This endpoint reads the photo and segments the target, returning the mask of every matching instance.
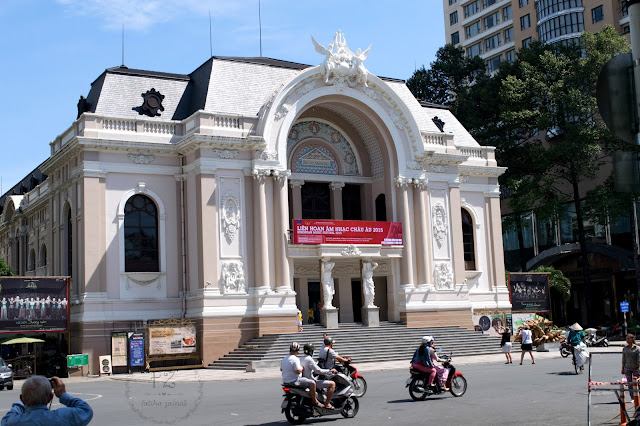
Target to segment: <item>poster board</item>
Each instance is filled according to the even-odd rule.
[[[133,333],[129,333],[129,367],[145,367],[145,341],[143,333]]]
[[[68,332],[68,305],[69,277],[4,277],[0,278],[0,333],[49,332]]]
[[[402,222],[362,221],[312,219],[293,219],[293,244],[352,244],[361,245],[365,244],[398,245],[403,245],[402,228]]]
[[[549,273],[510,273],[508,283],[511,304],[513,313],[527,313],[550,312],[549,281]]]
[[[127,343],[128,337],[127,332],[111,332],[111,349],[112,367],[126,367],[128,364],[128,347]]]
[[[197,368],[202,365],[202,361],[199,346],[196,323],[192,320],[184,319],[170,319],[164,320],[150,321],[147,325],[145,339],[146,371],[152,371],[171,370],[189,368]]]
[[[150,327],[149,332],[149,355],[171,355],[196,353],[196,329],[195,324],[178,325],[159,327]]]
[[[498,313],[490,314],[489,313],[485,314],[473,315],[472,318],[473,323],[476,330],[492,336],[499,336],[499,331],[501,327],[505,326],[505,318],[503,313]]]
[[[106,355],[104,356],[99,356],[99,362],[100,366],[99,369],[99,373],[100,375],[107,374],[111,375],[112,373],[112,362],[111,357],[110,355]]]

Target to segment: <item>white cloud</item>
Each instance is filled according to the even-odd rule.
[[[207,17],[210,9],[212,17],[232,16],[257,7],[255,0],[236,0],[232,1],[216,0],[57,0],[57,2],[70,12],[79,15],[97,17],[103,20],[104,26],[108,29],[120,29],[123,23],[127,31],[146,31],[155,25],[169,22],[178,19],[182,16],[195,14]]]

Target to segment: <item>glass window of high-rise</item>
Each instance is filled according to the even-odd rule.
[[[480,33],[482,30],[480,21],[478,21],[474,23],[466,27],[465,26],[465,31],[466,39],[468,39]]]
[[[485,30],[494,26],[500,23],[500,14],[498,11],[487,16],[483,19],[484,25]]]
[[[513,49],[508,51],[505,54],[505,58],[507,62],[511,63],[515,62],[516,55],[515,54],[515,50]]]
[[[528,37],[522,41],[522,47],[525,48],[529,47],[532,41],[532,37]]]
[[[503,21],[507,21],[512,19],[512,6],[510,5],[502,9],[503,15]]]
[[[485,40],[485,52],[487,52],[494,49],[498,47],[502,44],[501,39],[501,35],[502,34],[498,33],[490,37]]]
[[[521,30],[524,30],[530,27],[531,27],[531,21],[530,14],[528,14],[526,15],[521,17],[520,20],[521,26]]]
[[[456,0],[449,0],[449,5],[455,4],[456,2]]]
[[[565,14],[559,15],[544,21],[539,25],[538,30],[540,41],[545,43],[562,36],[573,34],[579,35],[580,33],[584,31],[584,23],[583,14],[580,12],[571,12]]]
[[[498,2],[498,0],[483,0],[483,8],[486,8]]]
[[[467,57],[471,58],[480,55],[482,52],[482,44],[483,43],[479,42],[467,48]]]
[[[509,29],[504,30],[504,42],[507,43],[514,40],[514,31],[513,27],[507,28]]]
[[[459,32],[454,32],[456,33],[451,34],[451,44],[455,45],[459,43],[460,41],[459,36]]]
[[[538,16],[538,20],[542,20],[548,16],[556,13],[571,9],[582,8],[583,6],[582,0],[539,0],[536,5],[537,12]]]
[[[473,15],[479,11],[479,9],[478,0],[475,1],[465,6],[464,7],[464,17],[466,18]]]
[[[499,66],[502,61],[502,55],[498,55],[498,56],[492,58],[487,61],[487,69],[489,73],[496,71],[499,67]]]
[[[621,4],[620,6],[622,18],[628,16],[628,5],[626,0],[621,0]]]
[[[521,8],[529,4],[529,0],[519,0],[519,7]]]
[[[454,12],[450,14],[450,25],[453,25],[457,23],[458,21],[458,16],[457,11],[454,11]]]
[[[630,25],[627,25],[622,27],[622,34],[626,34],[630,33]]]
[[[604,19],[604,15],[603,6],[601,5],[591,10],[592,16],[592,23],[596,23],[603,20]]]

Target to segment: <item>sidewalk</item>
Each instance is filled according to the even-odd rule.
[[[265,368],[255,372],[233,371],[205,369],[189,370],[177,370],[172,376],[172,380],[178,382],[221,381],[231,381],[254,380],[280,377],[279,368]],[[355,364],[359,372],[364,373],[392,370],[409,370],[409,360],[404,361],[391,361],[387,362]],[[479,364],[498,364],[506,362],[504,354],[499,354],[454,357],[453,361],[456,366]],[[109,378],[113,380],[151,382],[154,378],[153,373],[137,373],[135,374],[120,374]],[[624,342],[613,342],[611,347],[596,347],[590,348],[590,352],[620,352]],[[559,350],[547,352],[534,352],[535,360],[560,358]],[[519,363],[520,351],[515,349],[512,354],[515,363]],[[530,357],[525,353],[524,364],[530,363]],[[77,378],[84,381],[97,379],[94,378]],[[156,380],[162,372],[156,372]],[[97,380],[105,379],[104,375]]]

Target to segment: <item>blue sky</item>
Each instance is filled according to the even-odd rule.
[[[0,173],[3,193],[50,156],[49,143],[70,126],[76,118],[78,96],[88,94],[91,84],[105,69],[122,64],[122,23],[125,27],[125,65],[131,68],[189,74],[210,57],[209,28],[209,9],[212,17],[213,54],[220,56],[259,56],[258,0],[0,0],[0,51],[2,55],[0,70],[0,111],[2,118]],[[365,64],[369,71],[380,76],[408,79],[416,67],[427,66],[435,59],[435,53],[445,42],[442,0],[326,0],[322,1],[292,0],[262,0],[262,56],[314,65],[320,64],[324,58],[314,51],[310,36],[325,46],[332,41],[336,30],[342,30],[351,49],[372,47]]]

